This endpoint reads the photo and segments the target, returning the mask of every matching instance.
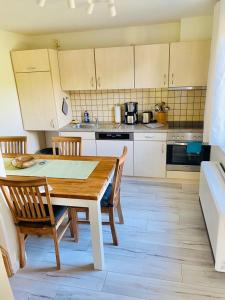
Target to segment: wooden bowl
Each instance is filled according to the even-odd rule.
[[[26,155],[22,155],[24,156],[20,156],[13,159],[11,163],[12,165],[13,166],[20,169],[28,168],[34,165],[35,163],[36,165],[36,159],[35,161],[34,157]]]

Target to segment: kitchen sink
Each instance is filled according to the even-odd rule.
[[[96,125],[91,123],[87,124],[82,124],[84,123],[80,124],[72,124],[72,128],[81,129],[89,129],[97,127],[96,126]]]

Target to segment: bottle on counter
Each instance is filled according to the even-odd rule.
[[[89,123],[90,121],[89,114],[87,110],[84,112],[84,123]]]
[[[121,122],[121,106],[117,104],[117,105],[114,106],[114,121],[116,124],[120,124]]]

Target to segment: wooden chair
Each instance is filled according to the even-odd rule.
[[[56,255],[57,269],[60,269],[59,242],[70,225],[72,225],[71,228],[74,239],[76,235],[75,229],[76,223],[69,218],[66,223],[62,225],[62,223],[67,216],[68,212],[67,207],[61,206],[52,206],[50,195],[46,178],[32,178],[26,181],[18,180],[12,180],[4,178],[0,178],[0,186],[11,212],[13,216],[17,231],[20,251],[20,266],[22,269],[25,265],[25,236],[30,234],[33,235],[49,235],[53,237]],[[47,199],[47,204],[44,204],[43,197]],[[44,196],[40,193],[44,191]]]
[[[0,149],[2,153],[7,154],[26,154],[27,152],[27,137],[25,136],[6,136],[4,137],[0,137]]]
[[[68,155],[81,156],[82,150],[82,142],[81,137],[54,137],[52,138],[53,148],[53,154],[56,155],[57,153],[56,149],[58,148],[58,154],[61,155]]]
[[[12,277],[13,275],[13,271],[10,258],[8,253],[7,250],[5,250],[1,245],[0,247],[0,253],[2,254],[3,260],[5,267],[8,277]]]
[[[107,222],[103,222],[103,225],[110,225],[113,242],[113,244],[117,246],[118,244],[118,240],[116,232],[115,223],[115,218],[114,213],[116,208],[117,210],[120,224],[124,224],[124,220],[121,206],[120,197],[120,188],[123,169],[127,153],[127,147],[125,146],[123,150],[123,153],[121,157],[117,159],[117,161],[113,180],[112,184],[109,185],[106,191],[101,200],[101,209],[102,213],[107,213],[109,216],[109,221]],[[69,208],[71,215],[75,215],[76,222],[78,223],[77,213],[81,211],[87,210],[87,208],[80,208],[76,207],[74,208]],[[76,241],[78,241],[78,230],[76,229],[77,236],[76,237]]]
[[[56,155],[56,154],[63,155],[68,155],[81,156],[82,154],[82,141],[81,137],[54,137],[52,138],[53,150],[53,154]],[[88,210],[84,208],[82,211],[82,209],[79,211],[84,212],[85,212],[86,216],[86,220],[89,220],[89,212]],[[57,150],[58,148],[58,152]]]

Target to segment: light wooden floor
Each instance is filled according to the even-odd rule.
[[[55,258],[53,244],[51,239],[30,237],[27,243],[27,249],[28,263],[26,268],[15,275],[11,280],[16,299],[27,300],[47,299],[66,300],[111,300],[115,299],[124,300],[139,299],[162,300],[196,300],[225,299],[225,274],[214,272],[213,261],[203,219],[198,200],[198,195],[194,191],[197,186],[175,183],[171,184],[165,183],[160,184],[125,180],[122,186],[122,202],[125,219],[125,225],[117,225],[118,232],[120,239],[120,247],[111,246],[111,235],[108,227],[103,228],[104,234],[106,265],[106,270],[102,272],[93,270],[89,226],[85,225],[80,226],[81,241],[77,245],[69,239],[69,233],[60,246],[62,271],[55,271]]]

